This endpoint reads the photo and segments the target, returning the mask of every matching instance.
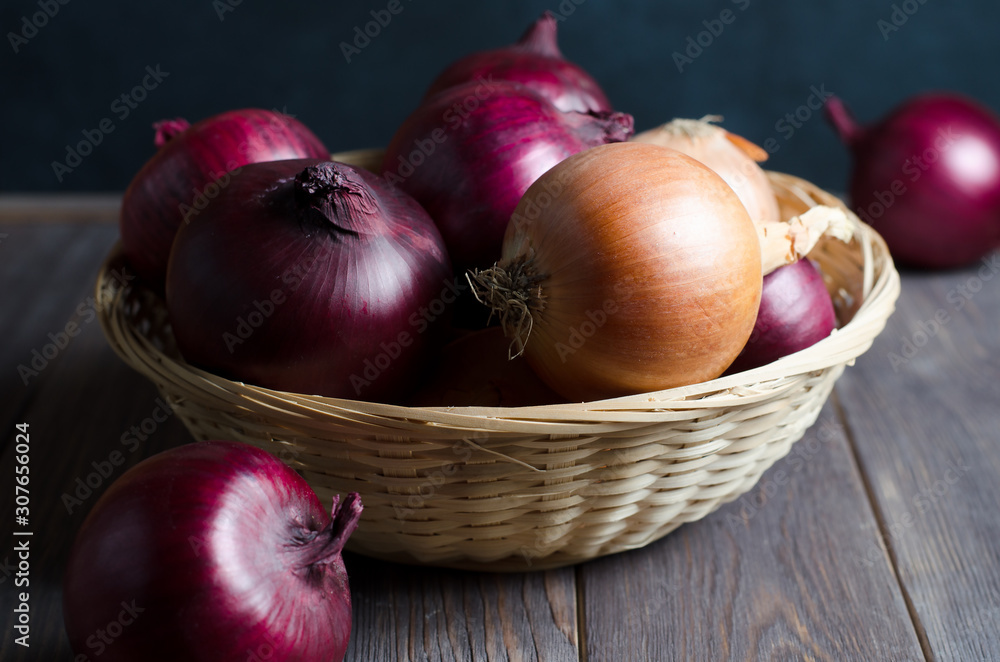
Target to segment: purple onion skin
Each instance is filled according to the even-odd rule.
[[[429,98],[450,87],[482,79],[502,80],[521,84],[540,94],[562,111],[593,112],[609,112],[613,109],[607,97],[595,79],[579,66],[566,60],[559,49],[557,41],[557,20],[551,12],[546,11],[524,34],[515,44],[502,48],[472,53],[454,62],[433,81],[425,96]]]
[[[760,306],[754,328],[745,347],[726,371],[726,375],[748,370],[765,365],[785,356],[809,347],[830,335],[836,324],[835,310],[821,275],[808,259],[804,259],[779,268],[764,276]]]
[[[171,244],[177,230],[186,217],[196,216],[216,189],[210,185],[228,172],[249,163],[300,158],[329,158],[329,152],[318,138],[300,122],[289,116],[263,109],[245,109],[225,112],[202,120],[191,126],[184,120],[169,120],[157,123],[154,142],[159,149],[134,177],[123,197],[119,223],[123,250],[136,273],[153,290],[162,295]]]
[[[414,384],[426,352],[445,318],[436,302],[453,276],[441,236],[427,213],[409,196],[369,172],[343,164],[313,160],[292,160],[247,165],[193,223],[182,226],[175,241],[168,270],[167,307],[179,350],[187,361],[223,376],[274,389],[348,399],[387,400],[402,394]]]
[[[306,482],[296,472],[265,451],[237,442],[208,441],[193,443],[154,455],[127,471],[108,488],[89,513],[74,542],[64,578],[63,605],[66,629],[74,652],[107,662],[177,662],[244,662],[249,659],[339,662],[345,655],[352,623],[350,587],[340,552],[357,525],[362,507],[357,493],[339,503],[335,498],[332,519]]]
[[[563,112],[539,95],[516,83],[478,81],[450,88],[425,102],[403,123],[388,146],[383,163],[383,177],[411,194],[430,214],[441,231],[456,269],[489,266],[499,259],[505,230],[514,210],[527,188],[549,169],[571,155],[597,145],[626,140],[633,132],[633,117],[623,113],[587,113]]]
[[[952,94],[926,94],[908,100],[875,125],[859,127],[841,100],[835,97],[827,101],[826,115],[853,154],[853,169],[849,186],[850,202],[860,217],[882,234],[895,260],[912,267],[931,269],[956,268],[975,261],[1000,245],[1000,118],[972,100]]]

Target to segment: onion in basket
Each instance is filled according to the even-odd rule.
[[[204,207],[229,182],[226,173],[249,163],[298,158],[324,158],[330,153],[319,139],[298,120],[280,113],[259,109],[243,109],[225,112],[202,120],[191,126],[184,119],[166,120],[155,124],[156,133],[154,140],[158,150],[134,177],[124,194],[119,222],[123,247],[131,265],[146,284],[162,295],[171,245],[181,224],[198,216]]]
[[[669,388],[718,377],[742,349],[751,332],[759,303],[762,279],[760,246],[754,225],[734,191],[708,167],[674,150],[640,143],[619,143],[597,147],[567,159],[541,177],[525,194],[508,225],[501,262],[472,276],[478,296],[498,312],[504,327],[542,380],[570,401],[591,400]]]
[[[811,346],[829,335],[836,326],[836,317],[833,303],[820,273],[807,258],[791,264],[783,266],[764,277],[761,302],[754,328],[746,346],[726,372],[730,374],[765,365],[782,357]]]
[[[748,340],[758,311],[763,275],[806,254],[824,233],[847,233],[847,219],[842,210],[819,206],[786,222],[754,224],[735,192],[712,169],[674,149],[631,142],[603,145],[572,156],[544,174],[523,196],[507,227],[501,260],[492,268],[469,273],[477,297],[497,312],[517,354],[523,353],[540,377],[554,390],[569,400],[591,400],[671,388],[717,378],[731,364]]]
[[[766,151],[743,137],[729,132],[712,122],[722,121],[720,116],[706,116],[699,120],[679,118],[660,126],[635,135],[631,140],[670,147],[691,156],[711,168],[729,184],[740,198],[754,222],[771,222],[779,220],[779,210],[776,198],[766,174],[758,163],[766,160],[768,156]]]
[[[182,226],[173,245],[167,276],[167,307],[180,353],[190,362],[211,371],[260,386],[299,393],[368,400],[396,398],[409,388],[422,369],[425,351],[435,343],[437,330],[448,313],[440,298],[452,282],[451,266],[440,235],[426,212],[413,199],[369,172],[340,163],[312,160],[293,160],[246,165],[192,223]]]

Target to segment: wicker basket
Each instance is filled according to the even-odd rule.
[[[841,371],[868,348],[892,312],[900,282],[882,238],[849,213],[859,227],[854,242],[823,241],[810,256],[821,265],[843,326],[818,344],[763,367],[701,384],[596,402],[513,408],[418,408],[310,396],[265,389],[224,379],[185,364],[175,349],[162,301],[141,287],[123,286],[113,272],[125,266],[118,247],[106,259],[97,281],[101,325],[112,347],[129,365],[151,379],[197,439],[223,438],[247,442],[271,451],[301,472],[325,503],[336,493],[361,492],[365,508],[361,525],[350,541],[349,549],[373,557],[408,563],[507,571],[558,567],[645,545],[739,497],[812,426]],[[840,205],[840,201],[807,182],[785,174],[769,173],[784,215],[797,214],[816,204]],[[340,154],[339,160],[377,167],[377,151]]]

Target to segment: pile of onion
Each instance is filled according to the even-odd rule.
[[[72,648],[79,656],[94,655],[107,662],[178,662],[241,662],[251,659],[339,662],[345,655],[352,623],[350,586],[340,551],[358,524],[363,504],[354,492],[341,503],[337,497],[328,516],[314,492],[296,472],[263,450],[236,442],[208,441],[185,445],[148,458],[123,474],[102,496],[87,517],[74,542],[64,578],[63,601],[65,625]]]
[[[632,117],[622,113],[584,113],[559,111],[549,100],[516,83],[475,81],[448,88],[420,105],[400,126],[387,148],[382,169],[383,178],[408,192],[427,210],[440,229],[456,268],[487,265],[499,258],[506,224],[525,191],[547,170],[569,156],[597,145],[628,139],[632,132]]]
[[[823,234],[845,231],[847,220],[841,211],[820,206],[787,222],[754,224],[735,192],[711,169],[687,155],[665,147],[631,142],[598,146],[567,159],[544,174],[524,195],[506,231],[502,258],[494,267],[469,274],[477,296],[497,313],[517,355],[522,353],[536,373],[555,391],[568,400],[585,401],[665,389],[717,378],[732,363],[749,339],[759,308],[763,275],[806,254]]]
[[[860,127],[842,101],[834,96],[827,100],[826,115],[854,157],[849,187],[850,201],[859,217],[877,230],[885,240],[895,260],[922,268],[952,268],[971,263],[1000,246],[1000,117],[971,99],[952,94],[926,94],[909,99],[872,126]]]
[[[737,194],[754,222],[774,222],[780,219],[778,204],[768,177],[759,164],[768,158],[767,152],[747,139],[732,133],[713,123],[721,121],[722,117],[709,115],[699,120],[678,118],[656,128],[639,133],[632,137],[632,141],[659,145],[675,149],[696,159],[716,172]]]
[[[301,393],[369,400],[396,398],[410,388],[435,341],[452,277],[450,262],[440,235],[427,213],[410,197],[370,172],[339,163],[313,160],[290,160],[246,165],[193,222],[179,229],[170,258],[166,295],[167,308],[178,347],[187,361],[220,375],[266,387]]]
[[[138,275],[154,290],[162,294],[171,245],[181,224],[194,218],[228,185],[229,173],[249,163],[300,158],[328,158],[329,152],[318,138],[297,119],[277,112],[258,109],[226,111],[190,126],[184,119],[168,120],[156,123],[154,143],[159,149],[134,177],[123,197],[119,222],[123,251]]]
[[[472,81],[487,80],[506,81],[520,84],[538,93],[562,111],[600,112],[613,110],[605,94],[595,79],[580,67],[564,58],[557,44],[557,18],[547,10],[524,34],[517,43],[503,48],[473,53],[454,62],[433,81],[426,94],[426,99],[448,88]]]

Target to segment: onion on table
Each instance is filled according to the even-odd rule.
[[[912,97],[871,126],[860,126],[840,98],[830,97],[825,106],[826,116],[854,157],[849,187],[849,198],[859,217],[880,232],[895,259],[910,266],[933,269],[955,268],[975,261],[1000,246],[1000,119],[990,110],[968,98],[954,94],[934,93]]]
[[[284,391],[368,400],[401,398],[411,387],[447,318],[445,313],[430,319],[418,312],[437,302],[453,277],[447,252],[432,220],[412,198],[368,171],[339,163],[316,160],[290,160],[246,165],[194,221],[179,230],[170,256],[166,296],[167,310],[180,353],[188,362],[226,377]]]
[[[547,10],[524,34],[517,43],[506,47],[469,54],[452,63],[431,84],[426,94],[427,99],[448,88],[471,81],[488,80],[501,80],[521,84],[538,93],[562,111],[592,112],[613,111],[612,106],[597,81],[582,68],[564,58],[557,44],[557,18]]]
[[[128,470],[108,488],[89,513],[72,546],[63,584],[64,619],[70,643],[76,653],[94,655],[98,644],[100,659],[109,662],[203,662],[243,662],[253,656],[277,661],[338,662],[345,657],[352,621],[350,588],[341,550],[359,522],[362,504],[356,492],[335,501],[328,515],[314,492],[295,471],[265,451],[234,441],[195,442],[154,455]],[[109,623],[120,623],[120,633],[108,644],[94,635],[109,628]]]
[[[133,178],[123,196],[119,222],[123,251],[137,274],[152,289],[162,295],[171,246],[179,226],[197,217],[209,200],[213,199],[228,184],[229,173],[249,163],[299,158],[328,158],[329,152],[320,140],[302,123],[290,116],[262,109],[243,109],[224,112],[191,125],[184,119],[166,120],[155,124],[155,144],[158,150]]]

